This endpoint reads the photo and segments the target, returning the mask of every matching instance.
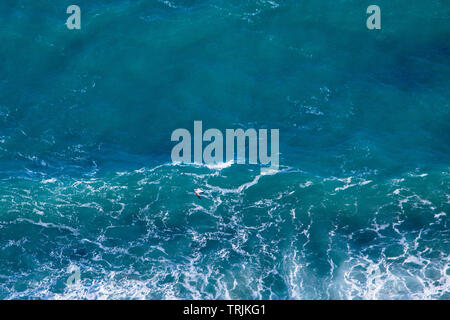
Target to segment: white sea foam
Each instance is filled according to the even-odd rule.
[[[50,178],[52,179],[46,179],[41,181],[43,184],[54,183],[57,181],[55,178]]]

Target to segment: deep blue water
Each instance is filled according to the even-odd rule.
[[[0,299],[115,298],[198,299],[450,299],[450,18],[450,2],[443,0],[390,1],[298,0],[172,0],[168,1],[122,0],[1,0],[0,13]],[[193,130],[193,120],[202,120],[204,128],[278,128],[280,132],[280,172],[261,176],[259,165],[228,165],[217,168],[195,165],[172,165],[170,133],[179,127]],[[382,30],[366,29],[366,8],[373,3],[381,6]],[[82,30],[66,29],[66,7],[71,4],[81,6]],[[80,282],[72,287],[66,285],[70,265],[80,268]],[[193,194],[196,187],[206,191],[201,201]]]

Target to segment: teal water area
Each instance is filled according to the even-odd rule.
[[[66,29],[66,8],[75,1],[2,0],[0,10],[0,299],[175,299],[450,299],[450,236],[449,232],[450,188],[450,2],[443,0],[414,1],[270,0],[76,1],[81,10],[81,30]],[[171,163],[171,132],[180,127],[192,131],[194,120],[202,120],[204,128],[276,128],[280,130],[280,172],[263,175],[258,165],[178,165]],[[381,7],[381,30],[366,29],[366,8],[373,3]],[[70,265],[80,268],[80,283],[67,287]],[[194,195],[194,188],[205,190],[201,200]]]

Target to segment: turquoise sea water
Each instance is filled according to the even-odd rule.
[[[83,0],[1,0],[0,13],[0,299],[117,298],[278,299],[450,299],[450,10],[449,0],[376,0],[372,1],[328,0],[169,0],[165,1]],[[171,164],[171,132],[178,128],[193,129],[193,120],[202,120],[204,128],[280,128],[280,172],[262,176],[258,165],[225,165],[219,168]],[[366,8],[373,3],[381,6],[382,30],[366,29]],[[66,29],[66,7],[71,4],[81,6],[82,30]],[[80,282],[72,287],[66,285],[70,265],[80,268]],[[206,191],[201,201],[193,194],[196,187]]]

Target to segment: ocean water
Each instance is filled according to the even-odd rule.
[[[446,0],[376,0],[372,1],[332,0],[108,0],[1,0],[0,13],[0,299],[450,299],[450,2]],[[278,128],[280,132],[280,169],[275,173],[262,175],[258,165],[226,164],[214,167],[171,163],[171,131],[181,127],[192,131],[194,120],[202,120],[204,128]],[[81,6],[81,30],[66,29],[66,8],[73,3]],[[366,8],[373,3],[381,7],[381,30],[366,29]],[[71,267],[79,269],[80,280],[67,285]],[[201,201],[194,194],[195,187],[205,191]]]

